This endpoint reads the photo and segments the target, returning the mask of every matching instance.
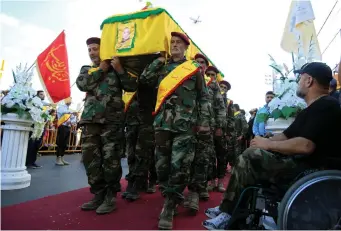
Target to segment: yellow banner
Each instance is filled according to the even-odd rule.
[[[59,127],[61,125],[65,122],[69,120],[71,116],[71,114],[65,114],[60,118],[58,119],[57,123],[57,127]]]
[[[177,88],[179,86],[186,80],[189,78],[198,71],[199,71],[199,66],[195,61],[191,60],[185,62],[178,66],[165,77],[161,82],[158,89],[156,105],[153,114],[154,115],[158,113],[162,105],[168,96],[170,96]]]
[[[314,24],[314,13],[310,1],[299,1],[293,0],[291,4],[284,31],[282,37],[281,44],[281,48],[286,51],[291,53],[292,52],[297,55],[308,57],[312,60],[322,60],[322,57],[318,41]]]
[[[127,111],[131,103],[133,98],[136,94],[136,92],[124,92],[123,97],[122,95],[122,100],[123,100],[125,104],[125,108],[124,111],[125,113]]]

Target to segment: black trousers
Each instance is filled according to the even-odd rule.
[[[43,139],[44,134],[43,134],[40,139],[35,140],[31,139],[29,139],[27,151],[26,164],[26,166],[29,166],[35,164],[37,157],[38,152],[42,142],[42,137]],[[30,137],[32,134],[32,132],[30,132]]]
[[[70,128],[71,127],[62,125],[58,127],[56,142],[57,146],[57,151],[56,153],[57,157],[61,157],[64,156],[65,152],[66,149],[69,141],[70,133]]]

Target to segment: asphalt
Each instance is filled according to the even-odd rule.
[[[55,165],[55,156],[42,156],[35,162],[43,167],[39,169],[28,169],[28,171],[31,175],[31,184],[28,188],[16,190],[1,191],[1,207],[3,207],[42,198],[48,196],[70,191],[86,187],[88,187],[87,178],[83,164],[80,162],[81,158],[80,154],[65,155],[65,160],[71,163],[69,166],[64,166],[60,167]],[[121,160],[123,171],[123,178],[128,172],[127,159],[123,159]]]

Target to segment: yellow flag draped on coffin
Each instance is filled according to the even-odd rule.
[[[144,10],[126,14],[114,15],[104,20],[101,25],[102,33],[100,51],[101,60],[111,59],[112,56],[124,57],[129,56],[152,54],[163,52],[167,52],[169,55],[169,47],[171,36],[171,32],[177,32],[186,33],[165,9],[159,8],[150,8]],[[186,52],[187,61],[193,59],[196,54],[200,53],[206,56],[194,42],[194,41],[190,39],[191,43]],[[215,66],[212,61],[207,58],[212,66]]]
[[[158,89],[157,98],[155,109],[155,110],[152,115],[156,115],[159,111],[162,105],[168,96],[170,96],[176,89],[176,88],[193,75],[198,71],[199,71],[199,64],[198,64],[194,61],[190,60],[185,62],[178,66],[165,77],[161,82]]]

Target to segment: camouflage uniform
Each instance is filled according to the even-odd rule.
[[[200,117],[203,94],[208,94],[202,74],[198,72],[182,83],[165,101],[162,105],[154,120],[155,137],[156,145],[155,151],[156,159],[156,168],[159,184],[159,189],[166,198],[163,211],[160,215],[159,226],[171,226],[173,217],[173,212],[176,207],[183,199],[183,191],[189,182],[191,166],[194,158],[195,150],[195,137],[194,128],[197,123],[195,110],[197,109]],[[158,88],[161,81],[174,69],[186,61],[185,59],[175,62],[171,60],[165,66],[160,60],[155,60],[142,74],[139,83]]]
[[[236,140],[238,137],[243,136],[241,137],[246,137],[248,126],[247,122],[244,116],[239,112],[234,116],[235,124],[235,156],[237,156],[241,154],[243,150],[242,150],[244,145],[243,144],[244,139],[242,138],[240,141]]]
[[[155,132],[153,126],[154,116],[153,118],[152,112],[154,111],[156,100],[156,93],[155,88],[151,88],[147,86],[143,85],[143,80],[142,83],[140,81],[139,84],[138,89],[136,94],[139,107],[138,115],[140,123],[138,130],[136,150],[135,151],[135,161],[130,170],[130,178],[128,182],[128,191],[126,199],[131,200],[135,200],[139,198],[139,189],[143,189],[147,185],[148,179],[149,181],[147,192],[152,193],[156,191],[156,184],[157,176],[155,166],[155,157],[154,153],[155,149]]]
[[[91,193],[95,194],[94,199],[89,202],[82,205],[82,209],[87,210],[92,210],[97,209],[96,213],[106,213],[115,210],[115,201],[116,193],[121,190],[120,181],[122,174],[122,169],[120,160],[121,142],[123,133],[122,128],[122,124],[124,120],[124,103],[122,99],[122,88],[127,91],[135,91],[137,86],[136,78],[131,77],[128,73],[119,74],[112,69],[106,73],[99,69],[89,74],[90,66],[83,66],[76,81],[78,88],[82,91],[87,92],[84,106],[84,110],[82,114],[80,124],[85,126],[85,130],[82,142],[83,161],[88,178]]]
[[[289,156],[285,156],[280,154],[276,154],[257,148],[248,148],[240,155],[238,157],[234,166],[227,190],[225,191],[223,199],[220,205],[220,211],[225,212],[231,215],[243,190],[247,187],[261,183],[263,181],[275,183],[278,176],[287,175],[289,171],[291,175],[297,175],[293,172],[297,172],[301,171],[297,168],[297,165],[293,159]]]
[[[235,130],[235,125],[234,114],[232,108],[233,103],[229,103],[227,106],[227,123],[226,132],[227,146],[226,167],[228,163],[229,163],[232,167],[235,160],[235,143],[236,139]],[[228,102],[231,100],[227,99],[227,103]]]
[[[214,163],[218,162],[219,171],[223,171],[222,169],[225,162],[224,160],[225,150],[220,150],[221,146],[219,145],[226,143],[224,137],[214,137],[213,134],[217,128],[222,128],[223,130],[226,125],[226,111],[224,101],[221,94],[220,88],[216,80],[213,80],[208,86],[208,94],[205,95],[207,103],[207,107],[201,107],[201,117],[199,123],[212,128],[211,134],[197,135],[197,141],[195,157],[194,161],[192,165],[191,181],[188,187],[191,192],[195,192],[200,194],[204,197],[208,198],[207,188],[207,180],[216,179],[217,172],[212,173],[216,167]],[[191,209],[191,204],[198,209],[198,204],[193,202],[188,205]],[[209,174],[216,174],[216,176],[208,175],[210,165],[212,170]],[[219,174],[224,176],[224,172]],[[217,144],[218,148],[214,145]],[[204,194],[207,194],[205,197]]]
[[[130,173],[136,159],[135,156],[137,140],[138,133],[139,127],[140,122],[138,117],[139,107],[137,99],[137,95],[135,94],[125,114],[125,125],[126,129],[125,138],[126,142],[127,160],[129,169],[129,173],[126,176],[126,178],[129,182]]]

